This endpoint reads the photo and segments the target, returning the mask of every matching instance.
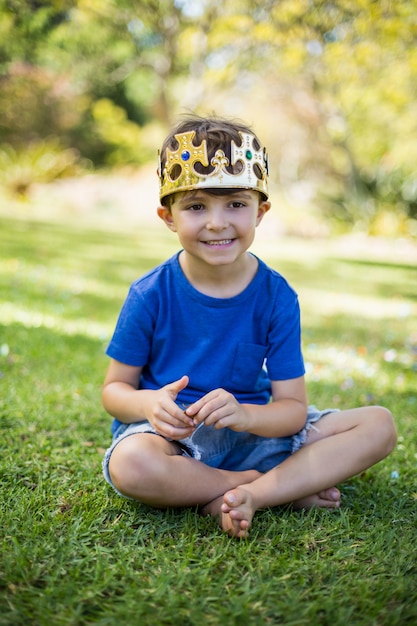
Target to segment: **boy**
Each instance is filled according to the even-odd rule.
[[[320,411],[308,406],[300,341],[300,318],[297,297],[284,278],[248,251],[257,227],[269,209],[267,153],[249,127],[222,119],[190,117],[176,127],[162,146],[159,169],[161,205],[157,213],[169,229],[177,234],[182,247],[179,253],[132,284],[107,352],[111,359],[103,390],[103,406],[113,417],[113,444],[106,453],[103,465],[106,479],[120,494],[155,507],[200,506],[201,513],[220,518],[221,527],[231,536],[246,537],[256,509],[292,503],[297,508],[316,506],[334,508],[340,505],[340,491],[334,486],[373,465],[389,454],[395,445],[396,433],[391,414],[382,407],[367,407],[344,411]]]

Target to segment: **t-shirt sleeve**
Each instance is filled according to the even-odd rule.
[[[300,309],[297,294],[288,286],[286,286],[285,293],[279,292],[273,310],[268,340],[268,349],[266,363],[268,374],[271,380],[285,380],[295,378],[304,375],[305,371],[301,347],[301,336]]]
[[[139,291],[135,285],[132,285],[119,315],[113,336],[106,350],[107,355],[127,365],[136,366],[142,366],[147,363],[149,356],[154,323],[149,303],[145,301],[144,295]]]

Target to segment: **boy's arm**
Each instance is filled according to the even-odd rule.
[[[178,393],[188,385],[188,377],[184,376],[180,379],[169,384],[157,390],[143,389],[138,389],[142,367],[130,366],[112,359],[103,385],[102,398],[103,405],[107,412],[120,421],[126,423],[132,423],[144,420],[148,420],[159,434],[174,439],[179,439],[189,436],[195,428],[192,420],[174,403]]]
[[[108,413],[117,419],[125,423],[130,423],[141,420],[146,419],[145,412],[145,407],[142,406],[141,400],[146,400],[146,396],[137,393],[142,367],[136,367],[127,365],[113,359],[111,359],[110,363],[103,386],[102,395],[102,402],[104,407]]]
[[[270,403],[262,406],[250,404],[242,405],[248,416],[248,431],[263,437],[284,437],[293,435],[303,428],[306,422],[308,401],[304,376],[298,378],[282,381],[271,381],[272,395],[272,399]]]
[[[226,427],[239,432],[246,431],[264,437],[284,437],[292,435],[302,429],[306,422],[307,410],[307,396],[304,376],[284,381],[271,381],[272,391],[272,401],[266,405],[250,404],[239,404],[235,397],[223,389],[215,389],[187,408],[186,413],[193,417],[196,425],[204,421],[206,425],[213,425],[218,429]]]

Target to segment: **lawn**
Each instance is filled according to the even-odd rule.
[[[398,626],[417,623],[417,432],[414,424],[417,411],[417,271],[415,262],[396,254],[402,244],[385,242],[383,253],[374,254],[373,245],[365,240],[355,253],[337,242],[288,240],[261,242],[255,250],[287,277],[300,294],[304,328],[303,338],[310,401],[322,407],[380,403],[392,409],[399,430],[399,445],[388,459],[341,486],[344,506],[336,512],[319,510],[301,513],[278,509],[258,512],[248,540],[231,540],[211,521],[190,510],[158,511],[117,497],[101,478],[101,457],[109,441],[109,419],[100,405],[100,390],[107,363],[104,351],[129,282],[176,250],[176,240],[162,226],[102,223],[84,219],[0,216],[0,347],[1,491],[0,624],[5,626],[134,625],[256,625],[260,624]]]

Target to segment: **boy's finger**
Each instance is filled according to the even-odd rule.
[[[180,422],[185,424],[188,426],[190,426],[194,424],[192,417],[191,417],[186,413],[187,407],[188,409],[187,405],[182,405],[184,406],[177,407],[177,409],[175,412],[175,416]]]
[[[182,378],[169,384],[164,388],[168,390],[168,391],[174,394],[175,396],[187,386],[189,382],[189,377],[185,375]]]
[[[198,403],[194,403],[185,407],[184,412],[185,412],[187,416],[191,416],[194,417],[198,412]]]

